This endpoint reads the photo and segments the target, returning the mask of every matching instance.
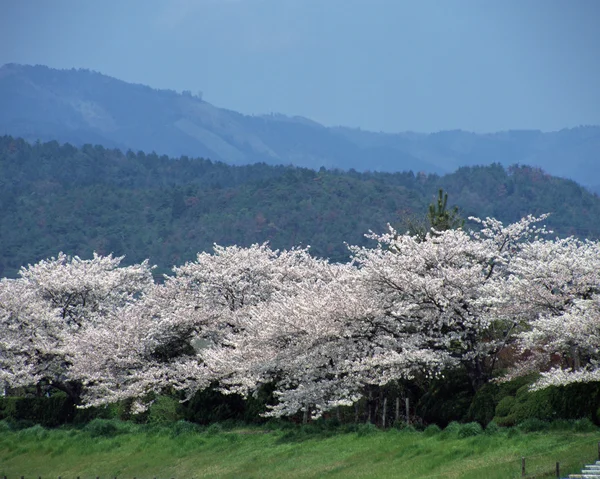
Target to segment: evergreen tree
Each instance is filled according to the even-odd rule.
[[[464,219],[461,218],[459,214],[458,207],[454,205],[450,210],[447,207],[448,194],[443,192],[443,188],[439,188],[438,195],[437,204],[430,203],[428,213],[429,227],[438,232],[454,229],[458,229],[464,227]]]

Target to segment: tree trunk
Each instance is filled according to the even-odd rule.
[[[383,402],[382,421],[382,428],[384,429],[386,428],[386,424],[387,406],[387,396],[385,396]]]

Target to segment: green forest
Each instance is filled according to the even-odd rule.
[[[210,250],[214,244],[247,246],[268,241],[273,249],[310,245],[312,254],[342,263],[351,257],[347,244],[372,246],[365,233],[385,231],[387,223],[420,235],[429,224],[441,231],[463,226],[477,229],[468,216],[493,217],[510,224],[529,214],[551,213],[545,223],[558,237],[600,238],[600,198],[572,181],[550,176],[540,169],[522,165],[465,167],[445,176],[415,172],[390,173],[345,171],[265,165],[233,166],[205,159],[175,158],[87,145],[80,148],[55,142],[33,144],[7,135],[0,140],[0,277],[17,278],[20,267],[62,253],[89,258],[94,253],[125,255],[124,266],[150,259],[157,284],[172,266],[193,260],[198,252]],[[380,454],[382,465],[375,474],[371,463],[359,474],[386,477],[409,460],[413,477],[427,477],[432,469],[452,469],[454,477],[512,477],[524,456],[536,477],[554,477],[554,461],[560,460],[564,470],[574,472],[591,455],[600,415],[598,382],[531,389],[538,376],[530,374],[503,382],[489,380],[475,389],[465,369],[447,369],[442,376],[397,379],[384,385],[368,385],[353,406],[340,406],[311,421],[301,412],[274,421],[263,416],[276,399],[275,382],[262,384],[252,395],[224,394],[214,383],[187,398],[174,388],[153,392],[149,409],[135,413],[131,398],[83,409],[69,395],[52,390],[56,383],[7,389],[8,395],[0,399],[0,428],[6,436],[0,443],[1,474],[36,474],[49,455],[56,460],[46,469],[56,475],[64,472],[64,457],[75,458],[69,466],[75,474],[131,475],[151,471],[185,477],[189,470],[164,460],[149,462],[147,457],[160,457],[160,451],[183,450],[176,458],[188,460],[190,470],[204,470],[227,450],[231,459],[214,477],[239,477],[239,471],[253,467],[262,478],[276,459],[292,448],[307,447],[298,460],[284,461],[279,472],[298,469],[298,461],[305,464],[296,477],[313,477],[338,463],[338,477],[345,477],[357,458],[371,456],[392,438],[397,446]],[[115,460],[113,468],[83,470],[83,463],[102,464],[105,451]],[[153,453],[143,456],[143,463],[130,463],[131,453],[151,446]],[[310,449],[330,442],[329,453],[321,459]],[[507,365],[516,358],[512,348],[500,360]],[[274,454],[257,463],[255,459],[267,449]],[[350,447],[353,452],[346,457],[335,454]],[[432,460],[451,450],[437,466]],[[191,458],[204,457],[206,464],[193,462]],[[193,444],[193,449],[181,449],[183,444]],[[123,460],[115,451],[123,450]]]
[[[600,237],[600,199],[573,181],[550,176],[537,168],[515,165],[506,169],[500,165],[461,168],[446,176],[414,172],[384,173],[302,168],[261,164],[233,166],[204,159],[172,158],[139,152],[123,152],[89,144],[79,148],[55,142],[31,144],[21,139],[5,136],[0,141],[0,276],[15,277],[20,267],[59,253],[89,257],[92,253],[124,255],[126,264],[148,259],[158,265],[157,274],[167,273],[169,267],[194,259],[197,252],[209,250],[214,244],[245,246],[268,241],[273,248],[289,248],[295,245],[310,245],[312,254],[343,262],[349,257],[345,243],[368,246],[369,242],[363,235],[370,230],[382,232],[388,222],[399,228],[425,219],[428,205],[435,200],[439,187],[448,192],[452,205],[458,205],[462,218],[491,216],[506,222],[516,221],[525,214],[552,213],[547,225],[559,236],[575,235],[592,239]]]

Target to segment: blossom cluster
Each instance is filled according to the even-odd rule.
[[[196,260],[177,267],[159,283],[154,282],[149,262],[121,267],[122,258],[95,255],[90,261],[63,255],[21,269],[20,278],[0,280],[0,386],[48,385],[62,389],[89,406],[134,398],[137,410],[144,410],[153,394],[166,390],[180,390],[188,396],[215,383],[225,393],[253,394],[264,383],[274,384],[277,401],[266,414],[280,417],[302,411],[317,416],[336,406],[354,404],[369,385],[384,385],[395,380],[434,376],[449,368],[464,367],[475,389],[493,378],[503,352],[513,351],[510,377],[534,370],[542,373],[535,387],[600,380],[600,250],[599,242],[549,238],[550,233],[536,225],[547,217],[528,217],[507,226],[494,219],[476,220],[478,231],[432,231],[422,238],[400,233],[390,227],[387,233],[367,235],[377,243],[371,248],[350,246],[352,261],[343,265],[313,257],[307,248],[277,251],[264,244],[247,247],[215,245],[212,253],[198,253]]]

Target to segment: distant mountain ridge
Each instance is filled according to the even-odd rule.
[[[408,171],[444,174],[465,166],[499,163],[503,165],[524,164],[541,167],[550,174],[572,179],[595,190],[600,190],[600,126],[587,126],[548,133],[518,130],[489,134],[478,134],[461,131],[447,131],[429,134],[409,133],[378,133],[342,127],[326,127],[306,118],[281,115],[249,116],[214,106],[187,92],[182,94],[169,90],[156,90],[144,85],[132,84],[89,70],[58,70],[43,66],[8,64],[0,68],[0,134],[8,134],[32,140],[69,142],[77,146],[88,143],[113,148],[139,150],[172,156],[203,157],[236,165],[260,162],[315,168],[319,167],[393,172]]]

